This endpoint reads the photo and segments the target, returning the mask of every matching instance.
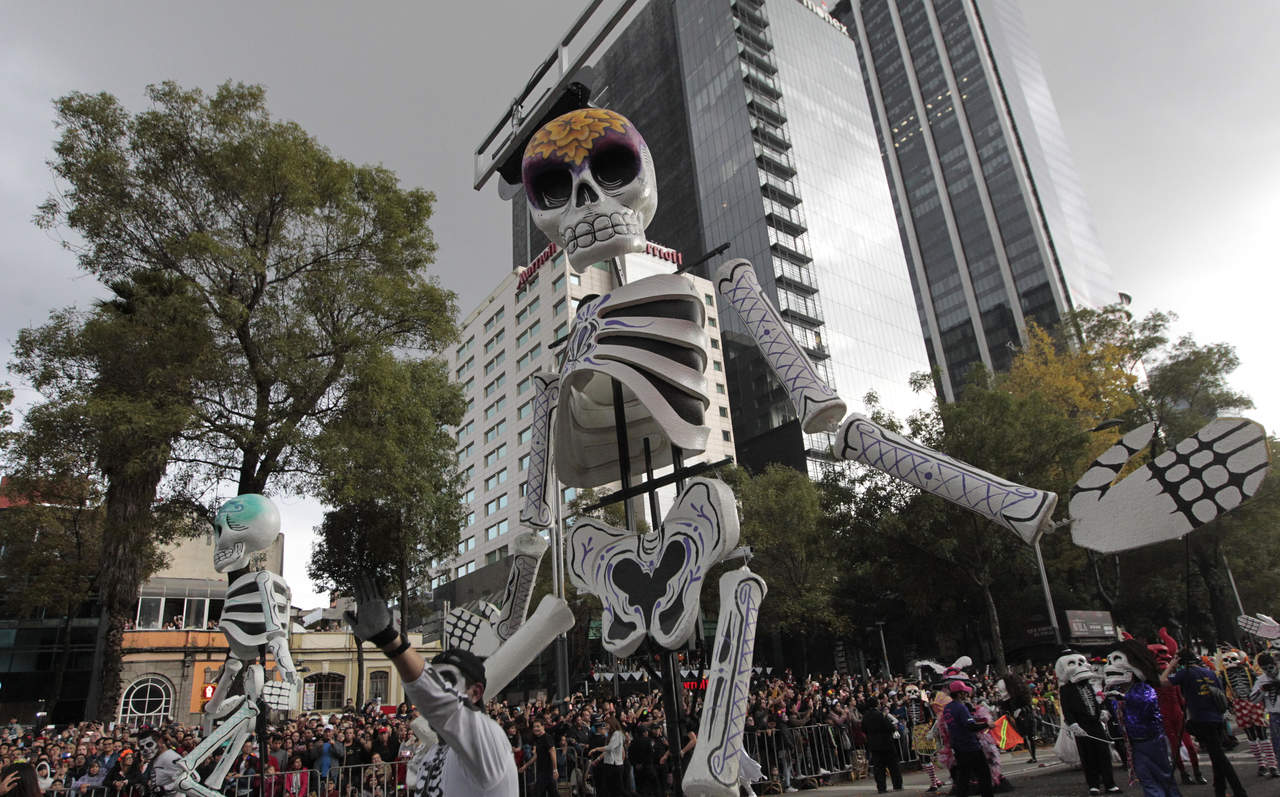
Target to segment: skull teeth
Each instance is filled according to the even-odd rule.
[[[608,215],[599,214],[562,229],[561,234],[568,254],[573,254],[580,248],[588,248],[596,244],[607,241],[618,235],[634,236],[643,233],[634,213],[628,212],[615,212]]]

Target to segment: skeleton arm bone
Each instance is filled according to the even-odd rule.
[[[298,677],[288,646],[287,617],[281,617],[279,604],[274,595],[274,587],[278,577],[268,571],[260,571],[255,578],[262,607],[268,648],[275,659],[285,681],[294,682]],[[286,596],[292,595],[286,585],[285,590]],[[289,597],[285,598],[285,606],[289,604]]]

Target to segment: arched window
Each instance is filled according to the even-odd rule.
[[[384,670],[377,670],[370,673],[369,688],[369,696],[371,700],[378,700],[383,704],[387,703],[389,682],[389,672]]]
[[[139,725],[159,726],[170,718],[173,705],[174,690],[170,681],[162,676],[154,674],[148,674],[136,680],[126,688],[122,697],[119,716],[122,725],[129,728]]]
[[[314,684],[315,693],[313,706],[309,709],[305,708],[307,702],[304,688],[304,710],[320,710],[341,709],[345,701],[345,677],[337,673],[318,673],[307,676],[304,680],[304,684]]]

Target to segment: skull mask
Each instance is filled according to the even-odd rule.
[[[906,688],[906,697],[910,700],[919,700],[921,696],[919,687],[914,684],[909,684]]]
[[[564,247],[570,264],[580,270],[593,263],[645,249],[645,232],[657,207],[656,179],[651,155],[645,141],[629,120],[613,111],[588,107],[559,116],[537,131],[525,149],[522,165],[522,179],[535,224],[548,239]]]
[[[218,509],[214,523],[216,546],[214,556],[215,569],[219,572],[227,572],[243,568],[247,565],[252,554],[267,548],[271,545],[280,529],[280,518],[278,510],[272,501],[258,494],[245,494],[228,500]]]
[[[1093,676],[1093,672],[1086,657],[1081,653],[1069,652],[1058,658],[1054,666],[1056,678],[1060,684],[1084,682]]]
[[[1114,650],[1108,655],[1104,670],[1104,684],[1109,689],[1127,688],[1133,681],[1143,679],[1143,674],[1129,659],[1128,655],[1120,650]]]
[[[1240,651],[1235,649],[1228,649],[1220,654],[1221,667],[1224,669],[1230,669],[1241,666],[1245,663],[1244,657]]]

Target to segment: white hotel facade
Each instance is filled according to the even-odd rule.
[[[522,532],[518,518],[525,490],[532,435],[535,388],[531,377],[537,371],[557,371],[557,350],[550,346],[567,334],[580,299],[605,293],[615,287],[610,265],[599,262],[579,272],[569,266],[563,252],[552,243],[526,267],[513,269],[460,324],[460,343],[447,354],[454,379],[463,386],[467,409],[457,430],[459,468],[463,478],[464,523],[455,556],[438,562],[432,573],[432,588],[507,557],[513,537]],[[706,368],[710,403],[705,416],[710,432],[706,451],[685,463],[717,461],[735,454],[713,284],[706,279],[686,274],[703,296],[707,311],[705,326],[712,345]],[[649,254],[627,256],[627,265],[631,280],[649,273],[670,273],[680,259],[679,253],[651,244]],[[566,505],[575,495],[574,488],[560,488],[561,501]],[[600,488],[604,493],[618,488],[616,483]]]

